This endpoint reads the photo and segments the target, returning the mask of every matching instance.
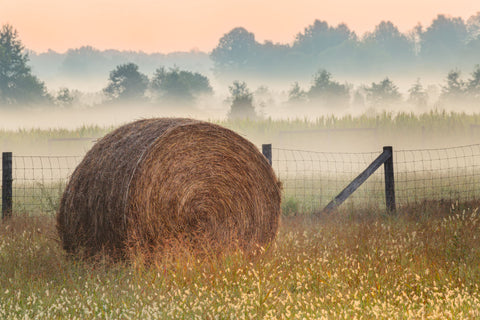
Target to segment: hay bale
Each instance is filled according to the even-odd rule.
[[[101,251],[116,256],[122,256],[133,247],[148,251],[157,250],[173,239],[193,240],[200,238],[222,246],[235,242],[246,249],[256,244],[263,245],[275,238],[279,222],[281,196],[279,183],[270,165],[253,144],[232,131],[217,125],[189,119],[175,118],[162,118],[137,121],[120,127],[97,142],[74,171],[63,195],[57,217],[57,227],[64,249],[70,252],[82,252],[87,255],[95,255]]]

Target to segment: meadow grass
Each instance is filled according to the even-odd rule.
[[[433,110],[424,113],[402,112],[386,112],[366,113],[356,116],[349,115],[341,116],[332,115],[319,117],[314,119],[280,119],[276,120],[269,118],[253,120],[216,120],[212,121],[243,135],[258,144],[265,143],[273,143],[277,146],[298,144],[305,139],[307,147],[312,139],[312,130],[358,128],[370,128],[376,130],[374,136],[368,134],[365,136],[357,132],[349,133],[334,133],[341,141],[335,144],[344,144],[351,148],[353,143],[347,144],[353,139],[358,139],[353,144],[361,144],[362,150],[372,151],[372,144],[376,148],[381,145],[394,144],[403,148],[404,144],[410,148],[421,148],[463,144],[477,142],[476,138],[480,130],[480,113],[469,114],[462,112],[450,112]],[[18,154],[70,154],[77,155],[84,154],[92,145],[95,140],[114,130],[115,126],[107,126],[89,125],[71,129],[60,128],[52,129],[28,129],[10,130],[0,129],[0,145],[1,151],[13,151]],[[318,133],[314,133],[316,140],[328,140],[332,137]],[[54,141],[63,138],[92,138],[88,140]],[[299,130],[305,130],[304,134],[298,134]]]
[[[239,252],[231,252],[199,258],[182,251],[175,257],[168,255],[161,256],[148,266],[138,261],[113,263],[104,256],[95,261],[82,261],[65,255],[58,241],[52,216],[16,216],[0,224],[0,319],[421,319],[475,319],[480,317],[480,231],[479,213],[473,204],[432,206],[406,207],[393,216],[378,210],[345,210],[314,219],[310,216],[283,217],[278,236],[275,242],[253,257]]]
[[[334,214],[314,219],[303,211],[322,207],[312,203],[315,195],[305,194],[301,200],[290,196],[287,182],[281,227],[276,241],[253,257],[239,252],[231,252],[199,258],[181,250],[175,258],[170,255],[161,256],[151,265],[143,265],[140,257],[132,262],[111,262],[106,256],[94,261],[82,261],[65,255],[59,243],[52,214],[57,206],[61,187],[40,186],[28,189],[18,196],[14,209],[23,213],[0,223],[0,319],[402,319],[480,319],[480,223],[477,210],[478,204],[453,204],[426,201],[399,208],[397,215],[388,215],[380,208],[355,206],[346,203]],[[408,114],[349,117],[325,117],[315,121],[297,120],[275,121],[271,120],[226,122],[219,123],[237,131],[258,133],[266,140],[284,130],[354,127],[376,127],[388,136],[394,136],[404,131],[437,134],[441,138],[456,133],[468,136],[471,124],[480,123],[480,114],[471,115],[452,113],[431,112],[421,115]],[[0,131],[0,144],[5,149],[22,144],[28,152],[34,146],[43,151],[48,146],[47,139],[69,137],[99,137],[114,128],[86,127],[75,130],[38,130]],[[25,206],[26,202],[39,197],[44,200],[33,209]]]

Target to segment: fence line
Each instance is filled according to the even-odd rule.
[[[66,185],[67,180],[75,168],[82,158],[81,156],[20,156],[13,154],[12,158],[13,198],[13,212],[26,212],[34,214],[39,213],[51,213],[55,212],[59,202],[60,197]]]
[[[283,185],[284,199],[284,206],[286,211],[317,211],[322,209],[346,186],[378,156],[379,152],[344,152],[321,152],[275,148],[272,148],[273,167]],[[377,204],[385,199],[384,190],[384,175],[377,170],[346,202],[346,206],[353,203],[361,203],[367,206]]]
[[[477,200],[480,195],[480,145],[476,144],[449,148],[437,149],[413,150],[402,150],[395,153],[396,157],[395,163],[396,179],[397,199],[404,203],[412,203],[430,200],[453,200],[464,201]]]
[[[439,149],[405,150],[394,150],[393,155],[396,202],[400,206],[432,200],[463,201],[480,200],[480,144]],[[277,148],[272,147],[272,165],[283,186],[283,207],[286,214],[297,212],[308,212],[321,210],[344,188],[378,156],[381,150],[373,152],[323,152]],[[69,177],[82,158],[81,156],[20,156],[13,154],[12,160],[13,170],[13,212],[52,213],[57,209],[61,194]],[[379,169],[341,206],[364,207],[378,207],[385,208],[385,187],[383,170]]]
[[[393,154],[396,201],[398,205],[405,205],[428,201],[446,200],[451,201],[467,201],[480,200],[480,144],[447,148],[408,150],[394,150]],[[380,152],[359,152],[355,153],[321,152],[273,148],[273,166],[284,186],[284,195],[286,206],[291,205],[291,210],[310,211],[321,210],[332,199],[376,158]],[[383,170],[378,170],[347,200],[347,205],[385,207],[384,175]]]

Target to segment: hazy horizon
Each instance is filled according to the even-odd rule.
[[[480,45],[480,6],[461,0],[454,4],[443,1],[400,1],[386,3],[376,0],[359,3],[349,0],[320,3],[304,0],[294,3],[252,2],[220,2],[212,0],[164,4],[149,0],[141,0],[134,5],[125,1],[85,1],[81,3],[67,3],[56,0],[47,0],[40,5],[30,0],[0,2],[0,25],[18,30],[18,42],[30,51],[28,63],[38,94],[30,99],[27,91],[10,97],[6,88],[0,128],[51,127],[65,126],[70,128],[88,124],[115,125],[137,118],[156,116],[182,116],[216,120],[228,118],[233,104],[229,90],[235,81],[245,82],[246,96],[260,118],[285,119],[314,119],[328,115],[340,116],[365,114],[372,116],[380,112],[413,112],[417,114],[435,109],[473,113],[477,112],[476,92],[478,56]],[[110,96],[104,90],[113,83],[112,74],[129,64],[133,69],[119,72]],[[159,70],[178,70],[176,74],[155,79]],[[317,77],[323,70],[330,75],[322,80]],[[210,89],[196,92],[205,82]],[[50,48],[56,52],[40,53],[42,49]],[[381,84],[388,78],[392,83],[385,87]],[[123,92],[130,92],[132,97],[122,97]],[[169,51],[185,51],[180,53],[163,54]],[[123,105],[130,100],[136,106]],[[410,33],[420,23],[424,26]],[[184,104],[187,108],[178,108],[177,103]],[[27,101],[22,109],[20,101]],[[195,46],[198,50],[186,52]],[[454,78],[448,79],[455,70]],[[292,95],[295,85],[298,90]]]
[[[134,3],[126,0],[116,1],[104,0],[100,1],[88,0],[73,3],[57,0],[46,0],[41,2],[30,0],[18,0],[14,1],[1,1],[0,6],[0,22],[12,24],[19,32],[26,48],[39,53],[46,52],[50,49],[61,53],[71,49],[89,45],[102,50],[109,49],[139,51],[150,53],[188,52],[194,50],[209,52],[215,47],[222,36],[233,28],[241,26],[254,33],[258,41],[263,42],[269,40],[278,43],[291,44],[297,33],[301,32],[316,19],[326,20],[333,27],[343,22],[359,35],[372,30],[382,21],[392,21],[403,34],[414,28],[417,24],[428,25],[439,14],[466,19],[480,11],[480,4],[474,4],[471,0],[447,1],[389,1],[371,0],[360,2],[348,0],[321,2],[309,0],[300,0],[293,3],[268,0],[261,2],[249,0],[245,1],[188,0],[173,3],[161,1],[141,0]]]

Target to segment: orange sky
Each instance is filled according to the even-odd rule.
[[[27,48],[42,52],[51,49],[61,52],[84,45],[91,45],[100,49],[125,49],[152,52],[188,51],[195,48],[205,51],[213,49],[222,35],[237,26],[242,26],[255,33],[258,41],[271,40],[275,42],[290,43],[296,34],[317,19],[325,20],[334,25],[344,21],[352,29],[361,34],[371,29],[382,20],[391,20],[403,31],[410,30],[419,22],[427,26],[439,12],[466,19],[480,10],[480,0],[405,0],[401,1],[377,0],[298,0],[292,1],[268,0],[80,0],[0,0],[0,24],[10,23],[19,31],[21,39]]]

